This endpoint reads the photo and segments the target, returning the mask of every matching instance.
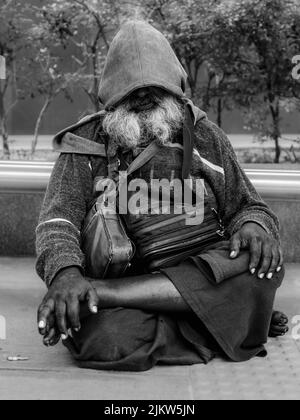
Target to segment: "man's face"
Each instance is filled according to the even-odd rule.
[[[133,111],[137,113],[142,112],[148,111],[152,110],[160,104],[161,100],[166,96],[166,92],[161,89],[153,87],[142,88],[138,89],[131,94],[124,102],[128,103],[130,111]]]
[[[155,139],[163,145],[167,145],[172,140],[172,136],[181,128],[183,120],[183,110],[182,103],[172,95],[162,89],[154,87],[136,89],[132,94],[127,97],[112,111],[108,112],[104,119],[103,124],[104,131],[109,135],[111,144],[113,144],[128,148],[135,148],[140,144],[145,144]]]

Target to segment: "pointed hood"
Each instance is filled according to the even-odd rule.
[[[203,119],[207,118],[207,114],[195,106],[185,95],[187,75],[165,36],[149,24],[139,21],[132,21],[123,25],[111,44],[100,84],[99,95],[100,101],[107,111],[115,106],[137,89],[145,87],[159,87],[184,100],[185,104],[186,121],[188,121],[189,129],[184,130],[185,158],[184,173],[187,173],[189,162],[191,158],[193,143],[191,139],[191,126]],[[75,130],[83,125],[99,121],[105,114],[105,110],[83,120],[73,126],[66,128],[54,137],[54,148],[59,152],[104,155],[103,149],[90,145],[90,142],[71,134]]]
[[[113,40],[107,57],[102,79],[100,83],[99,97],[106,110],[118,104],[135,90],[139,88],[152,86],[161,88],[178,97],[183,97],[186,89],[187,75],[183,67],[179,61],[165,36],[149,24],[141,21],[130,21],[124,25]]]

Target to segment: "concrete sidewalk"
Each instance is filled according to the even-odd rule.
[[[146,373],[124,373],[81,370],[77,368],[62,345],[52,349],[46,349],[42,344],[36,330],[36,309],[45,293],[45,288],[34,273],[34,259],[20,259],[0,258],[0,399],[158,399],[300,399],[300,340],[293,339],[291,333],[286,338],[271,340],[267,347],[269,354],[266,359],[255,359],[247,363],[237,364],[216,360],[207,366],[175,367],[158,367]],[[276,308],[284,310],[291,319],[300,313],[300,265],[289,265],[285,283],[279,293]],[[30,358],[25,362],[10,362],[6,359],[11,356],[21,356]],[[1,340],[3,333],[3,316],[6,320],[6,340]]]

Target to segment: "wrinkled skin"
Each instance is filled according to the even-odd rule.
[[[275,272],[280,272],[283,264],[283,254],[279,243],[271,236],[259,225],[255,223],[245,223],[239,231],[231,237],[231,252],[230,254],[231,258],[237,258],[242,249],[248,249],[250,252],[250,262],[249,269],[252,274],[256,274],[261,279],[265,278],[272,279]]]
[[[71,267],[60,272],[53,282],[38,311],[38,319],[39,331],[44,337],[49,335],[51,328],[55,323],[56,329],[56,335],[58,331],[63,339],[68,338],[68,331],[70,327],[76,331],[80,330],[80,304],[87,302],[90,312],[94,314],[98,312],[98,297],[96,292],[89,281],[83,277],[79,269],[75,267]]]

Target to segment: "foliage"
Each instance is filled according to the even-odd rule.
[[[300,84],[291,76],[293,67],[292,58],[300,52],[300,0],[76,0],[31,0],[32,4],[17,0],[1,0],[0,11],[0,53],[7,59],[8,77],[0,92],[0,111],[1,133],[8,153],[7,119],[11,110],[19,100],[29,97],[43,97],[43,102],[37,121],[32,151],[35,150],[39,128],[43,118],[55,98],[62,94],[72,101],[73,91],[83,90],[88,100],[88,106],[83,105],[86,113],[99,111],[98,87],[106,55],[113,37],[122,22],[129,17],[145,19],[165,33],[186,70],[189,78],[189,94],[205,111],[214,110],[217,115],[217,122],[221,127],[223,110],[238,108],[244,112],[245,127],[255,131],[260,141],[271,137],[275,143],[275,160],[279,161],[281,150],[279,142],[281,135],[281,118],[283,112],[300,111]]]
[[[279,162],[281,150],[279,142],[281,135],[280,125],[282,110],[287,111],[298,105],[294,102],[300,100],[300,85],[292,77],[292,58],[300,48],[300,5],[298,0],[233,0],[228,2],[225,8],[225,2],[219,7],[220,17],[225,23],[224,28],[224,37],[227,38],[231,35],[236,40],[240,54],[234,60],[234,74],[236,81],[236,85],[233,91],[233,98],[236,105],[243,108],[250,128],[256,128],[261,138],[272,138],[275,143],[275,162]]]
[[[6,64],[6,80],[1,82],[0,89],[0,132],[3,142],[3,149],[6,157],[9,157],[10,152],[8,138],[7,122],[10,114],[13,109],[20,100],[25,98],[29,93],[26,89],[28,74],[28,67],[27,52],[33,42],[28,29],[32,26],[32,21],[27,3],[16,0],[2,0],[0,6],[0,54],[5,58]]]
[[[50,31],[56,39],[64,45],[71,52],[72,60],[72,68],[75,69],[76,77],[73,78],[74,83],[83,90],[88,96],[92,107],[91,111],[95,112],[99,111],[100,105],[98,99],[98,86],[106,55],[109,48],[111,38],[119,24],[120,12],[118,1],[98,0],[56,0],[43,7],[44,17],[48,23]]]

